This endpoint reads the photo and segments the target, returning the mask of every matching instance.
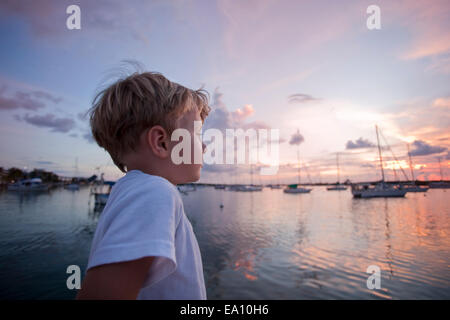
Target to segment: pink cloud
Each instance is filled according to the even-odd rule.
[[[238,108],[238,109],[232,112],[232,117],[235,122],[239,123],[243,121],[254,113],[254,109],[252,105],[250,104],[246,104],[242,109]]]
[[[357,31],[358,27],[354,28],[354,24],[361,20],[364,15],[363,6],[357,3],[324,1],[318,1],[311,3],[300,1],[259,1],[261,0],[236,2],[234,1],[223,0],[218,2],[218,8],[225,18],[225,25],[223,39],[225,50],[229,57],[238,59],[255,58],[274,58],[286,53],[300,53],[310,52],[328,41],[335,40],[347,33]]]
[[[450,97],[445,97],[447,98],[438,98],[434,100],[433,105],[434,106],[436,107],[449,109],[450,107]]]
[[[407,49],[401,56],[404,59],[418,59],[426,57],[435,57],[434,63],[447,61],[447,59],[441,57],[450,53],[450,2],[446,0],[436,0],[434,1],[420,0],[415,1],[389,1],[382,5],[382,11],[384,7],[389,14],[388,17],[390,23],[397,23],[406,27],[410,31],[411,39]],[[442,56],[437,60],[437,56]]]

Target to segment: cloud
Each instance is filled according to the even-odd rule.
[[[223,33],[224,53],[233,58],[237,58],[245,65],[251,64],[255,57],[271,62],[283,52],[283,57],[287,54],[298,55],[310,53],[329,41],[338,39],[343,36],[358,31],[353,25],[360,22],[361,8],[353,3],[340,1],[336,2],[330,1],[316,5],[306,5],[301,1],[278,1],[264,0],[240,1],[238,6],[234,1],[221,0],[217,2],[217,7],[223,18]],[[270,21],[270,23],[261,23],[265,21]]]
[[[60,97],[56,97],[49,93],[44,91],[39,91],[39,90],[37,91],[33,91],[27,94],[37,97],[35,98],[37,98],[45,99],[57,104],[62,101],[62,98]]]
[[[413,149],[410,153],[411,156],[422,156],[440,153],[446,151],[447,149],[448,148],[437,146],[433,146],[421,140],[416,140],[412,143]]]
[[[0,2],[0,11],[6,15],[23,17],[27,23],[31,24],[32,30],[38,34],[43,34],[54,33],[56,29],[54,24],[55,20],[54,18],[60,16],[59,18],[60,22],[64,22],[66,16],[64,4],[63,2],[57,2],[49,0],[43,0],[38,2],[32,1],[24,1],[4,0]]]
[[[59,132],[66,133],[73,129],[75,125],[75,120],[68,118],[58,118],[53,114],[48,113],[48,114],[41,116],[37,115],[33,116],[27,114],[22,118],[28,123],[38,127],[42,127],[51,128],[53,132]]]
[[[50,93],[43,90],[37,89],[32,89],[24,88],[26,89],[17,90],[13,93],[7,94],[8,89],[7,85],[3,84],[0,88],[0,110],[10,110],[23,109],[35,111],[45,107],[44,101],[49,101],[56,104],[62,101],[62,98],[54,96]]]
[[[400,22],[404,27],[406,27],[411,35],[406,51],[402,55],[403,59],[411,60],[427,58],[431,63],[430,69],[445,73],[450,71],[449,59],[450,47],[450,33],[448,32],[450,25],[450,21],[448,15],[450,8],[450,3],[446,0],[436,0],[432,1],[422,0],[417,0],[406,4],[401,1],[389,1],[384,5],[390,14],[387,18],[387,23],[396,23]]]
[[[36,164],[43,165],[51,165],[55,164],[54,162],[50,161],[35,161]]]
[[[243,122],[247,117],[251,116],[254,112],[253,106],[250,104],[246,104],[242,109],[238,108],[236,111],[232,112],[232,117],[234,122],[239,123]]]
[[[77,118],[82,121],[85,122],[87,119],[88,121],[89,116],[88,118],[88,113],[86,112],[81,112],[77,114]]]
[[[368,148],[372,148],[376,146],[368,140],[361,137],[354,142],[350,140],[346,142],[346,149],[353,149]]]
[[[450,97],[444,97],[442,98],[438,98],[433,101],[433,105],[434,107],[450,109]]]
[[[0,110],[14,110],[22,108],[23,109],[30,110],[34,111],[45,107],[44,103],[32,98],[33,93],[20,92],[16,92],[15,96],[11,98],[7,97],[3,94],[5,90],[0,90]]]
[[[432,58],[430,64],[425,70],[440,74],[450,74],[450,54],[446,54],[448,55],[443,55],[437,56]]]
[[[203,126],[203,131],[211,129],[218,129],[226,140],[223,144],[223,149],[222,153],[224,162],[227,156],[227,150],[238,150],[238,144],[235,139],[229,139],[227,133],[226,129],[242,129],[242,135],[240,135],[239,131],[235,131],[234,134],[241,137],[250,129],[256,130],[257,137],[259,129],[271,129],[271,127],[266,123],[262,121],[248,121],[248,119],[256,112],[251,104],[247,104],[243,107],[233,111],[229,111],[222,98],[223,94],[216,88],[213,95],[213,100],[211,106],[211,111]],[[204,170],[212,173],[215,172],[232,172],[233,168],[223,164],[214,164],[210,165],[204,164]],[[275,143],[269,139],[273,138],[269,135],[265,141],[258,136],[258,146],[255,148],[259,148],[269,142]],[[254,152],[257,150],[248,148],[247,141],[245,150],[246,158],[250,156],[250,152]],[[208,150],[209,144],[213,142],[212,138],[210,141],[205,141]]]
[[[121,1],[99,0],[93,1],[89,0],[65,1],[45,0],[31,1],[1,0],[0,5],[0,19],[6,17],[26,24],[30,31],[42,41],[43,37],[61,40],[66,39],[74,39],[71,37],[67,38],[66,18],[70,15],[66,13],[67,6],[75,4],[81,8],[81,23],[82,33],[101,33],[103,38],[105,33],[112,34],[123,32],[127,38],[136,39],[149,45],[148,30],[157,30],[157,19],[164,19],[173,20],[179,23],[178,17],[182,17],[185,21],[189,21],[183,15],[186,10],[193,11],[190,7],[190,3],[181,3],[169,1],[147,1],[133,0],[125,2]],[[164,9],[164,18],[158,13]]]
[[[300,133],[298,129],[297,132],[292,135],[289,142],[290,145],[300,145],[303,141],[304,143],[304,138]]]
[[[223,95],[219,90],[219,88],[216,88],[213,97],[213,102],[211,106],[211,111],[209,115],[206,119],[203,128],[205,129],[214,128],[220,130],[224,133],[226,129],[236,129],[240,128],[245,130],[250,129],[270,129],[269,125],[262,121],[246,122],[250,116],[254,114],[255,110],[251,104],[247,104],[243,107],[231,112],[227,108],[222,99]]]
[[[23,19],[26,23],[30,25],[32,31],[38,36],[60,35],[67,31],[66,27],[66,20],[68,16],[66,9],[71,3],[64,1],[45,0],[35,1],[26,1],[4,0],[0,2],[0,12],[6,15],[13,16]],[[120,3],[116,2],[107,2],[100,0],[96,1],[76,1],[81,9],[82,28],[86,25],[105,28],[114,26],[117,23],[110,13],[112,9],[117,12],[120,7]]]
[[[321,100],[318,98],[312,97],[311,95],[307,94],[297,93],[299,94],[293,94],[288,97],[289,103],[304,103]]]
[[[441,145],[441,141],[449,141],[449,134],[448,129],[450,126],[450,98],[446,96],[442,96],[432,99],[419,99],[408,102],[408,101],[400,103],[394,106],[395,110],[385,115],[390,118],[399,130],[399,136],[403,136],[403,140],[413,141],[416,140],[423,140],[432,143],[436,142]],[[447,143],[443,145],[449,147]]]

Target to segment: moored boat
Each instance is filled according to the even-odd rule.
[[[345,190],[348,188],[340,183],[340,176],[339,159],[339,153],[336,153],[336,157],[337,173],[337,181],[336,185],[331,186],[327,187],[327,190],[330,191],[338,191]]]
[[[6,190],[13,191],[48,191],[49,187],[46,183],[45,185],[40,178],[34,178],[30,179],[24,179],[8,185]]]
[[[312,190],[311,188],[307,188],[299,187],[299,185],[297,184],[293,184],[289,185],[283,190],[285,194],[286,193],[294,194],[301,193],[308,193]]]
[[[347,187],[341,184],[336,184],[338,185],[327,187],[328,192],[329,191],[336,191],[347,190]]]
[[[385,177],[383,167],[383,163],[381,149],[379,139],[378,128],[379,127],[375,126],[377,139],[379,159],[380,163],[380,167],[382,176],[382,180],[375,184],[369,184],[365,183],[361,184],[351,184],[351,190],[353,197],[358,198],[364,198],[387,197],[404,197],[407,191],[401,184],[390,184],[385,182]]]
[[[392,185],[382,181],[374,185],[370,184],[352,184],[351,189],[352,195],[356,198],[364,198],[385,197],[404,197],[408,191],[401,186],[396,184]]]
[[[282,187],[282,186],[278,184],[276,185],[270,185],[269,187],[272,189],[281,189]]]
[[[404,188],[408,191],[406,192],[424,192],[428,191],[429,187],[427,186],[421,186],[416,184],[414,173],[414,167],[413,167],[411,154],[409,144],[407,144],[408,154],[409,160],[409,164],[411,175],[411,183],[409,184],[404,184],[403,187]]]
[[[245,192],[262,191],[263,187],[262,186],[250,185],[236,185],[229,189],[233,191]]]
[[[445,181],[444,178],[442,170],[441,161],[441,160],[439,157],[438,159],[440,171],[440,177],[441,177],[440,181],[433,181],[429,183],[429,187],[435,189],[439,188],[443,189],[447,189],[450,188],[450,181]]]
[[[298,182],[297,184],[293,184],[287,185],[287,186],[283,191],[284,193],[293,194],[299,194],[308,193],[313,189],[300,187],[301,181],[301,170],[300,153],[299,148],[298,146],[297,152],[297,156],[298,166],[297,171],[298,169]]]

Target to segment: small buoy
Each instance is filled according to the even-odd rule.
[[[220,204],[220,208],[223,208],[225,206],[222,204]]]

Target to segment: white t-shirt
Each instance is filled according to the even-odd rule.
[[[146,174],[138,170],[131,170],[113,186],[106,205],[99,219],[91,248],[87,269],[104,264],[133,260],[149,256],[155,257],[143,286],[138,295],[138,299],[183,300],[206,299],[206,294],[201,256],[198,244],[190,222],[184,212],[183,203],[177,188],[166,179],[158,176]]]

